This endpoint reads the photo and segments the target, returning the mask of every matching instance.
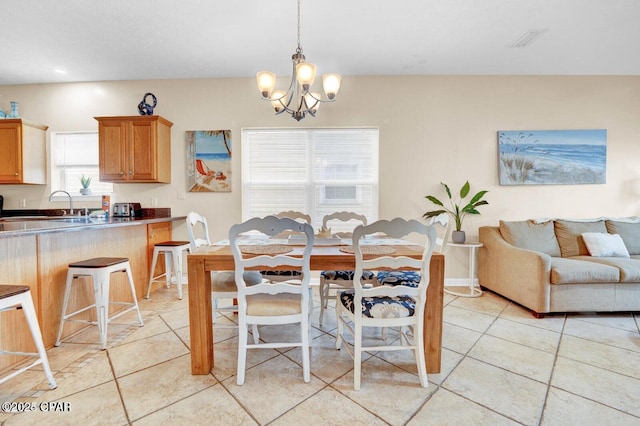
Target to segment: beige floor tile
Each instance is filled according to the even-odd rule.
[[[487,330],[495,320],[495,316],[481,313],[467,309],[459,308],[450,304],[444,308],[443,320],[448,323],[479,332],[483,332]]]
[[[163,320],[156,316],[146,320],[144,326],[142,327],[132,329],[132,332],[125,338],[112,345],[117,346],[156,335],[165,333],[169,331],[170,329]]]
[[[638,332],[637,324],[635,323],[633,315],[629,313],[580,313],[578,314],[568,314],[566,318],[573,320],[578,320],[609,327],[622,329],[627,331]]]
[[[39,409],[35,412],[23,413],[7,420],[6,425],[19,425],[23,426],[32,425],[62,425],[66,426],[71,424],[82,425],[123,425],[128,423],[117,387],[114,380],[101,385],[67,396],[57,402],[67,404],[68,410],[62,411],[45,411]],[[45,402],[35,401],[38,407]],[[63,409],[66,405],[60,405]]]
[[[488,335],[483,335],[467,356],[527,377],[540,382],[548,383],[549,381],[555,358],[555,354],[542,351],[516,343]]]
[[[500,315],[501,318],[537,327],[556,332],[562,332],[565,320],[565,316],[561,314],[549,314],[543,318],[536,318],[532,315],[531,311],[512,302]]]
[[[543,426],[564,426],[570,424],[574,425],[589,426],[614,425],[619,426],[637,426],[640,422],[639,418],[621,412],[598,403],[552,387],[550,388],[544,413],[540,424]]]
[[[441,386],[446,389],[486,407],[516,421],[529,425],[537,424],[544,405],[547,386],[541,383],[494,366],[466,357]]]
[[[419,379],[416,375],[407,372],[376,357],[372,357],[362,363],[361,388],[358,392],[353,389],[354,381],[353,372],[350,372],[333,383],[332,387],[367,409],[388,423],[397,425],[406,423],[437,388],[432,383],[426,388],[421,387]],[[391,397],[395,394],[399,397]]]
[[[464,356],[456,352],[451,351],[443,347],[441,357],[441,369],[440,373],[435,374],[435,373],[428,374],[428,380],[433,383],[437,385],[441,385],[442,383],[457,366],[461,361]]]
[[[241,386],[236,385],[236,378],[232,377],[224,381],[223,384],[242,406],[261,424],[265,424],[279,417],[317,392],[324,386],[323,382],[312,376],[309,383],[303,382],[302,368],[292,361],[282,355],[280,355],[254,367],[247,369],[245,376],[245,383]]]
[[[482,334],[479,332],[468,329],[457,325],[446,323],[443,323],[443,328],[442,347],[462,354],[466,354],[478,340]]]
[[[174,310],[166,312],[161,313],[160,316],[167,324],[171,329],[176,329],[184,327],[189,325],[189,313],[188,308],[181,308],[183,309]]]
[[[190,375],[190,355],[185,355],[120,378],[118,382],[130,420],[135,420],[200,391],[217,383],[217,380],[210,375]]]
[[[498,318],[487,331],[487,334],[540,350],[555,354],[557,350],[560,340],[560,333],[502,318]]]
[[[93,351],[98,347],[96,345],[74,344],[65,344],[64,347],[53,347],[46,349],[47,357],[50,367],[54,373],[58,371],[62,370],[75,362]],[[43,370],[42,364],[32,368],[35,370]]]
[[[331,388],[327,388],[322,390],[274,421],[272,424],[286,426],[311,424],[321,426],[348,425],[383,425],[387,424],[348,398]]]
[[[0,402],[7,402],[15,400],[25,393],[31,390],[32,388],[41,383],[48,383],[45,374],[41,371],[32,368],[5,382],[0,385]],[[10,374],[8,369],[2,374]]]
[[[551,381],[551,385],[566,391],[628,413],[640,417],[640,404],[638,404],[638,396],[640,392],[640,380],[618,374],[607,370],[564,358],[558,357]]]
[[[335,337],[326,334],[311,341],[310,359],[311,373],[329,384],[353,368],[353,361],[344,348],[339,350],[335,350]],[[298,349],[284,353],[286,356],[302,366],[302,352]],[[370,354],[366,353],[362,355],[364,359],[370,358]]]
[[[568,317],[564,331],[564,334],[582,338],[596,342],[634,351],[640,352],[640,333],[596,324]]]
[[[473,298],[458,297],[456,300],[452,301],[449,305],[495,316],[497,316],[509,305],[508,301],[490,292],[486,292],[481,297]]]
[[[430,425],[463,425],[486,426],[503,426],[518,425],[520,424],[484,407],[444,389],[439,389],[407,424],[411,426]]]
[[[42,395],[42,399],[46,401],[65,399],[68,396],[85,390],[114,380],[114,376],[109,361],[106,351],[99,351],[81,363],[76,364],[62,372],[56,374],[55,376],[58,386],[53,392],[46,392]]]
[[[563,336],[558,355],[618,373],[624,375],[630,376],[640,380],[640,353],[598,343],[588,340],[571,336]]]
[[[237,339],[229,339],[214,345],[214,366],[212,372],[219,381],[223,381],[237,374]],[[274,349],[251,349],[247,351],[246,367],[250,368],[275,357],[280,353]]]
[[[188,350],[179,338],[172,332],[166,333],[139,340],[109,349],[109,354],[116,377],[121,377],[144,368],[149,367],[180,356],[187,354]]]
[[[211,425],[236,425],[240,426],[257,424],[243,408],[221,385],[217,384],[193,395],[175,402],[170,405],[143,418],[132,423],[136,426],[177,425],[200,425],[204,424]]]
[[[61,345],[64,345],[68,343],[93,344],[99,346],[100,342],[100,338],[97,326],[88,326],[88,327],[68,337],[63,337],[61,341]],[[107,328],[107,347],[109,347],[113,342],[117,340],[121,333],[127,332],[129,328],[129,324],[122,324],[110,323]]]

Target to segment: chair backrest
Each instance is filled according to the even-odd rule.
[[[207,221],[205,217],[195,212],[189,212],[186,219],[187,228],[190,244],[191,253],[195,252],[198,247],[205,245],[211,245],[209,234]]]
[[[335,212],[324,216],[322,226],[324,230],[329,229],[329,222],[339,221],[338,227],[332,230],[333,234],[342,238],[351,237],[353,228],[358,225],[367,225],[367,219],[364,215],[353,212],[345,211]]]
[[[281,218],[290,218],[295,220],[299,222],[311,223],[311,219],[310,215],[305,214],[301,212],[297,211],[289,210],[291,211],[285,211],[275,214],[276,217]]]
[[[377,296],[394,296],[407,295],[416,299],[416,310],[423,309],[426,299],[426,291],[429,283],[430,261],[435,246],[436,232],[432,225],[427,225],[416,220],[406,220],[398,217],[392,220],[380,220],[368,225],[362,225],[355,228],[352,239],[356,263],[354,278],[355,297],[354,302],[359,307],[362,297]],[[364,260],[362,251],[364,246],[360,244],[364,236],[372,234],[383,234],[390,238],[403,238],[413,234],[418,234],[426,238],[421,258],[415,259],[405,256],[396,256],[384,255]],[[364,289],[362,281],[362,271],[366,270],[417,270],[421,278],[417,286],[397,285],[393,286],[383,285]]]
[[[289,218],[279,218],[275,216],[268,216],[263,218],[253,218],[231,227],[229,233],[229,239],[235,263],[235,278],[238,289],[239,307],[244,303],[243,299],[248,295],[263,293],[273,294],[284,293],[291,293],[302,294],[304,306],[308,306],[309,300],[308,288],[310,279],[310,258],[313,247],[314,234],[312,226],[307,223],[301,223]],[[251,254],[243,253],[240,247],[239,236],[252,231],[258,231],[271,237],[280,234],[285,231],[293,231],[301,233],[306,236],[304,249],[302,254],[291,255],[287,252],[272,254]],[[298,270],[303,273],[292,278],[297,283],[283,282],[255,284],[247,286],[242,276],[246,269],[259,267],[278,268],[289,270]],[[279,248],[288,246],[276,246],[271,247]],[[294,248],[299,251],[299,246]],[[265,245],[260,247],[270,247]]]
[[[435,249],[441,253],[445,252],[447,247],[447,243],[450,237],[451,230],[452,226],[452,222],[448,213],[441,213],[441,214],[430,218],[428,224],[436,226],[436,231],[438,236],[436,238],[436,245]]]

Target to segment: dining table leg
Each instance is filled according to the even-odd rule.
[[[188,277],[190,337],[191,359],[191,369],[193,375],[205,375],[210,373],[214,365],[212,310],[211,281],[211,273],[205,270],[205,259],[193,258],[188,256]]]
[[[430,267],[430,281],[427,290],[427,301],[425,309],[424,324],[423,330],[424,334],[426,367],[427,373],[434,374],[440,373],[441,369],[442,329],[443,321],[443,305],[444,283],[444,275],[445,265],[444,256],[435,256],[431,258]]]

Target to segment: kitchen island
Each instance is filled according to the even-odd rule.
[[[96,219],[81,217],[32,218],[0,218],[0,283],[25,285],[30,287],[46,347],[52,347],[55,341],[61,314],[68,263],[95,257],[127,257],[130,261],[137,295],[140,299],[146,292],[153,247],[156,243],[171,239],[173,221],[184,221],[185,217],[172,217],[147,217]],[[33,349],[26,322],[20,312],[10,311],[1,314],[2,338],[2,347],[17,351],[29,351]],[[69,309],[77,309],[93,302],[93,286],[86,282],[81,285],[75,285]],[[114,273],[111,282],[110,300],[126,301],[130,299],[126,277]],[[65,328],[64,338],[88,326],[80,323],[69,323]],[[0,360],[0,370],[20,360],[13,356],[3,356]],[[93,313],[91,309],[85,313],[87,319],[92,319]]]

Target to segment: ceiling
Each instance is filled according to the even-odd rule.
[[[640,75],[640,24],[640,0],[301,0],[301,43],[308,61],[317,65],[318,73],[337,72],[343,75]],[[0,27],[3,39],[0,45],[0,85],[89,81],[231,77],[250,77],[263,68],[284,76],[291,75],[291,55],[295,52],[297,35],[296,22],[297,5],[295,0],[17,0],[1,0]],[[543,33],[526,47],[509,47],[518,39],[532,29]]]

